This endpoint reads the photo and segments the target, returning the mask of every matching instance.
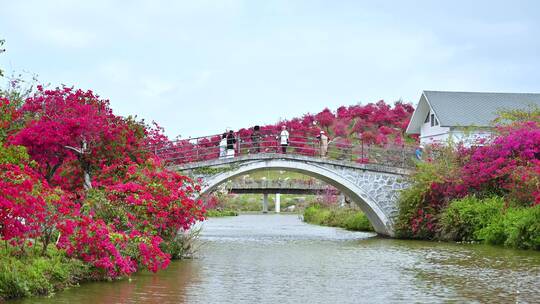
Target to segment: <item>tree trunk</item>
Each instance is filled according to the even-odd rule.
[[[91,178],[89,173],[86,169],[84,172],[84,190],[87,191],[91,189],[92,189]]]

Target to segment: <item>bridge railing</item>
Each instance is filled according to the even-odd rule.
[[[226,188],[251,189],[266,189],[268,188],[273,189],[277,188],[288,189],[305,189],[324,190],[331,186],[321,182],[313,179],[305,180],[292,179],[286,180],[262,180],[258,179],[252,180],[244,180],[243,179],[231,181],[226,184]]]
[[[215,135],[172,141],[161,146],[154,146],[149,148],[159,157],[172,164],[181,164],[211,160],[232,158],[245,155],[264,153],[277,153],[299,155],[360,163],[382,164],[397,167],[409,168],[414,166],[414,147],[405,145],[388,145],[384,147],[366,144],[362,140],[352,143],[348,139],[338,138],[330,141],[325,156],[323,152],[319,139],[314,137],[291,134],[289,138],[289,144],[283,153],[278,134],[261,134],[259,141],[249,136],[241,136],[237,133],[234,137],[235,141],[232,150],[219,145],[223,135]]]

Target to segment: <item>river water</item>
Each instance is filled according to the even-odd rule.
[[[50,298],[32,298],[18,303],[270,303],[429,303],[452,302],[505,303],[540,303],[540,252],[512,250],[489,246],[395,240],[378,237],[371,233],[354,232],[305,224],[295,215],[242,215],[237,217],[212,218],[204,223],[200,247],[195,259],[173,262],[167,270],[154,274],[143,272],[128,279],[112,282],[86,283],[79,287],[62,292]]]

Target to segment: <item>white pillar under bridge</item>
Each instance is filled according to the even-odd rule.
[[[263,196],[263,208],[262,212],[264,213],[268,213],[268,193],[264,193]]]
[[[275,202],[275,211],[276,213],[280,213],[280,198],[281,194],[280,193],[276,193]]]

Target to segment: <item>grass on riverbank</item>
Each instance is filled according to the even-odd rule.
[[[226,209],[222,210],[212,209],[211,210],[207,210],[206,215],[208,217],[219,217],[234,216],[238,216],[239,214],[239,212],[234,210]]]
[[[80,260],[69,258],[62,252],[54,248],[50,247],[45,257],[40,255],[41,248],[34,248],[25,254],[17,254],[13,247],[0,249],[0,301],[15,298],[39,295],[49,295],[57,291],[76,285],[83,280],[87,280],[90,276],[90,268],[88,264],[85,264]]]
[[[370,222],[362,211],[348,208],[331,208],[318,205],[312,205],[305,209],[303,217],[305,222],[312,224],[335,227],[338,227],[353,231],[374,231]]]

